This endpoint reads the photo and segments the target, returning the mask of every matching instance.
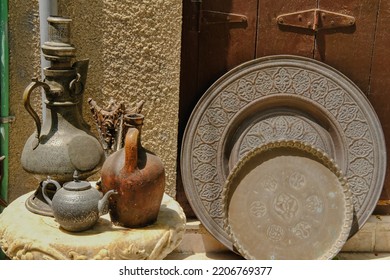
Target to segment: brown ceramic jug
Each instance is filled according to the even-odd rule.
[[[129,125],[125,138],[125,144],[123,148],[112,154],[108,157],[103,165],[101,175],[101,187],[104,194],[110,190],[116,190],[117,194],[110,197],[109,207],[109,211],[111,219],[114,224],[126,227],[133,228],[146,226],[155,222],[158,215],[165,187],[165,174],[164,167],[159,157],[143,148],[141,144],[141,128],[143,124],[144,115],[135,114],[125,116],[125,123]]]

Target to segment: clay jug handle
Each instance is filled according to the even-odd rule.
[[[125,159],[124,168],[123,168],[125,172],[131,172],[137,168],[138,154],[138,137],[139,133],[138,129],[134,127],[130,127],[126,134],[124,151],[125,149]]]
[[[33,145],[33,149],[34,149],[39,145],[39,141],[41,130],[41,123],[39,118],[37,114],[31,106],[30,98],[31,94],[36,88],[41,87],[46,91],[44,92],[48,92],[50,89],[49,85],[43,82],[39,81],[37,80],[39,79],[33,79],[33,82],[28,85],[23,94],[23,102],[24,106],[27,111],[33,118],[35,122],[37,130],[35,142],[34,140]]]

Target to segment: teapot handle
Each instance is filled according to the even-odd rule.
[[[46,188],[48,184],[53,184],[56,188],[56,192],[61,188],[60,184],[56,181],[49,178],[51,177],[48,177],[48,179],[42,182],[42,193],[45,200],[46,200],[50,207],[52,206],[52,201],[46,194]]]
[[[44,91],[46,92],[50,90],[50,89],[49,85],[36,79],[32,79],[34,80],[28,85],[24,91],[23,96],[23,102],[24,106],[27,111],[33,118],[35,122],[37,130],[36,138],[34,142],[33,143],[33,149],[35,149],[39,144],[39,139],[41,131],[41,123],[39,118],[37,114],[31,106],[30,98],[32,91],[38,87],[43,87]]]

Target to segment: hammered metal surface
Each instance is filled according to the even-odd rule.
[[[210,232],[227,247],[232,248],[232,243],[223,228],[223,210],[221,206],[221,191],[229,172],[229,164],[233,148],[241,135],[241,128],[247,118],[256,112],[272,108],[274,103],[280,107],[293,108],[302,116],[315,122],[330,134],[335,151],[333,157],[347,178],[353,195],[353,202],[357,217],[352,234],[362,227],[374,209],[382,189],[386,166],[385,144],[381,125],[372,107],[359,88],[341,73],[327,65],[314,60],[295,56],[271,56],[258,59],[242,64],[224,75],[208,89],[196,106],[187,125],[182,146],[181,159],[181,168],[184,190],[196,215]],[[244,124],[244,129],[250,127]]]
[[[351,229],[353,208],[349,188],[338,169],[326,155],[310,146],[294,142],[282,141],[258,147],[246,154],[243,158],[233,169],[223,190],[223,206],[225,214],[225,225],[235,246],[241,255],[248,259],[331,259],[339,252],[347,239]]]

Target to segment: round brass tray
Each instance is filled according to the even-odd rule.
[[[277,141],[256,148],[247,153],[232,170],[222,191],[222,199],[225,216],[224,224],[236,250],[247,259],[331,259],[339,252],[350,234],[352,224],[353,212],[352,198],[347,182],[334,162],[323,152],[309,145],[295,141]]]
[[[351,236],[362,227],[374,210],[382,190],[386,168],[386,149],[381,125],[370,103],[358,87],[342,74],[330,66],[312,59],[286,55],[259,58],[243,64],[231,70],[214,83],[204,94],[193,111],[185,131],[181,151],[181,170],[184,189],[194,212],[210,233],[227,247],[232,248],[232,243],[223,227],[223,212],[221,200],[221,192],[232,166],[244,155],[245,146],[257,125],[261,126],[272,118],[288,117],[290,115],[299,120],[306,131],[311,132],[323,143],[323,148],[336,162],[346,177],[351,189],[356,218],[353,224]],[[283,138],[304,141],[314,145],[316,141],[310,142],[310,138],[288,132],[281,136],[276,132],[272,138],[262,141],[254,140],[262,144]],[[287,128],[291,128],[294,121],[287,121]],[[274,129],[281,128],[277,124]]]

